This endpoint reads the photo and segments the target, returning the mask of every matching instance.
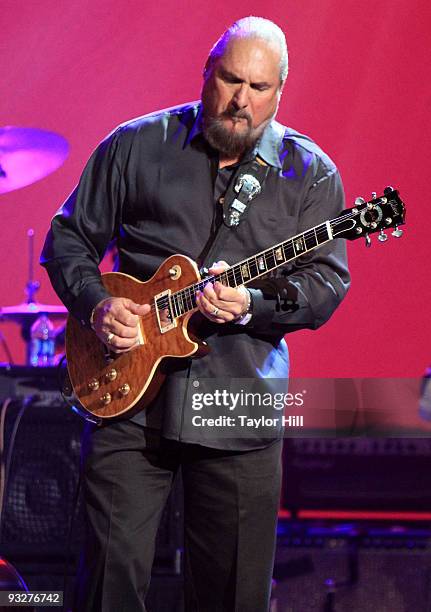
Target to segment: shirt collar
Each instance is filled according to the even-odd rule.
[[[284,134],[285,128],[275,120],[272,120],[263,133],[254,150],[244,157],[242,161],[248,161],[257,155],[264,160],[267,164],[281,169],[282,165],[280,159],[280,155],[281,145]],[[193,139],[200,135],[203,136],[202,125],[202,104],[200,104],[197,110],[196,116],[185,143],[185,146],[189,145]]]
[[[189,133],[185,143],[185,146],[189,145],[194,138],[202,134],[202,104],[198,102],[198,106],[196,108],[197,112],[196,113],[195,119]]]

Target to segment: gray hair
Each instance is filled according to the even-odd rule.
[[[222,56],[228,44],[233,37],[245,37],[261,39],[279,47],[281,57],[280,62],[280,80],[283,84],[288,74],[288,54],[286,41],[284,33],[279,26],[267,19],[254,16],[248,16],[233,23],[220,37],[214,45],[211,50],[205,66],[204,74],[205,78],[212,68],[216,60]]]

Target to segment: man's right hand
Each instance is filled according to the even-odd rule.
[[[109,349],[116,353],[123,353],[137,346],[139,339],[138,328],[139,322],[139,318],[150,312],[150,304],[139,305],[127,298],[111,297],[103,300],[94,308],[92,319],[92,327],[99,338]]]

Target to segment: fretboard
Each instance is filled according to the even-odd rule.
[[[217,280],[226,286],[235,288],[249,283],[254,280],[312,250],[333,239],[331,221],[327,221],[315,227],[248,258],[232,266],[219,275],[210,276],[198,282],[170,295],[170,307],[173,318],[178,317],[196,309],[196,291],[202,291],[207,283]]]

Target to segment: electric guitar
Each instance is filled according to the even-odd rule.
[[[196,262],[183,255],[174,255],[164,261],[150,280],[142,282],[124,273],[109,273],[101,275],[103,284],[111,296],[126,297],[139,304],[150,303],[151,311],[139,320],[139,344],[131,351],[117,355],[109,350],[98,338],[92,330],[85,327],[73,316],[68,317],[66,332],[66,352],[69,375],[74,394],[87,413],[102,419],[116,417],[129,411],[143,408],[150,403],[158,392],[165,376],[162,361],[169,356],[174,358],[197,356],[208,351],[208,347],[188,330],[189,319],[196,310],[196,292],[203,289],[208,281],[214,280],[213,275],[202,280]],[[379,198],[373,192],[373,198],[367,202],[362,198],[357,199],[353,208],[345,210],[338,216],[231,266],[216,278],[223,284],[232,287],[244,285],[336,238],[353,240],[362,236],[370,246],[370,233],[379,232],[378,240],[384,243],[387,239],[386,229],[393,228],[392,235],[399,238],[403,232],[399,226],[405,223],[405,207],[396,190],[388,186]]]

